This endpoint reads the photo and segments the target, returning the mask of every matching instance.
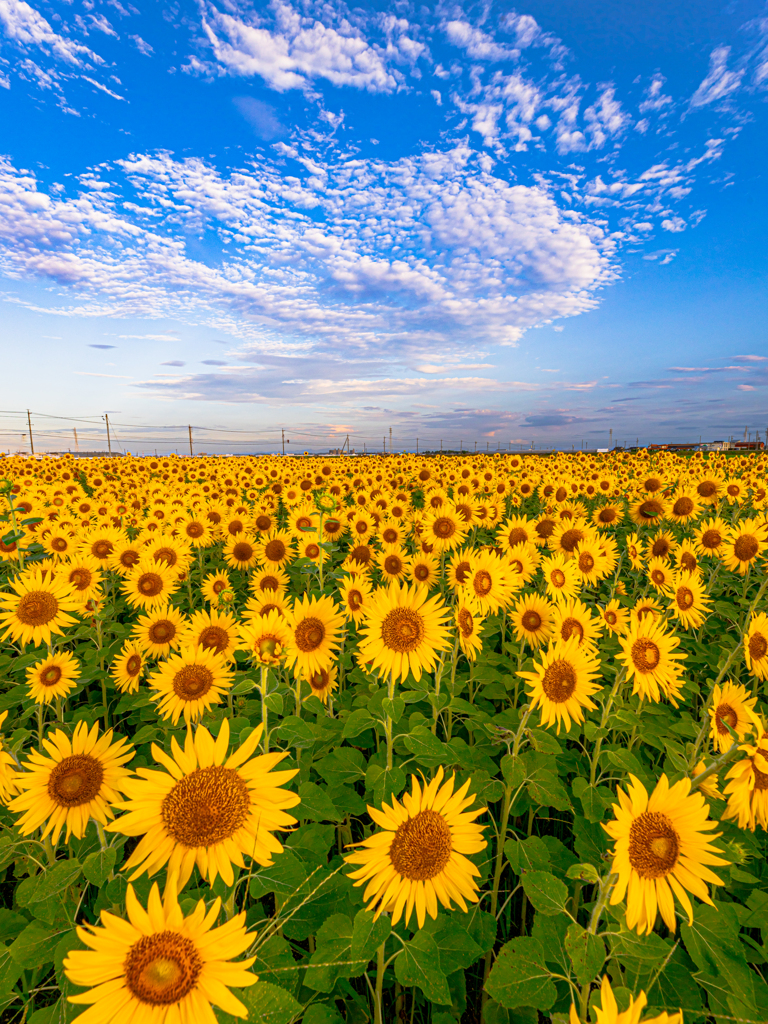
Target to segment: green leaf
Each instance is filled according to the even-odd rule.
[[[324,789],[311,782],[303,782],[298,789],[301,802],[298,808],[295,812],[299,818],[315,821],[339,821],[343,819],[344,815],[340,813]]]
[[[49,901],[65,890],[76,881],[83,871],[83,867],[77,859],[74,858],[60,861],[36,875],[26,879],[18,886],[16,893],[16,901],[20,907],[31,907],[36,904]]]
[[[290,748],[301,749],[307,749],[313,746],[316,738],[314,729],[306,720],[295,716],[290,716],[282,720],[276,731],[279,735]]]
[[[32,921],[18,936],[8,948],[9,954],[18,965],[25,968],[39,967],[53,960],[54,952],[63,930],[55,930],[38,921]]]
[[[389,916],[383,915],[375,920],[373,912],[365,910],[360,910],[354,920],[351,950],[352,958],[368,961],[372,960],[378,948],[389,936],[391,929],[391,922]]]
[[[271,892],[275,893],[279,903],[284,902],[288,897],[293,895],[307,878],[308,873],[306,865],[290,848],[285,848],[282,853],[277,855],[272,865],[262,868],[250,879],[250,894],[257,899]]]
[[[531,836],[522,841],[515,838],[508,839],[504,846],[504,851],[515,873],[520,874],[524,871],[544,869],[549,866],[550,860],[548,850],[542,839],[535,836]]]
[[[345,719],[342,734],[342,739],[351,739],[355,738],[368,729],[372,728],[376,722],[367,709],[362,708],[352,711],[348,718]]]
[[[412,752],[417,762],[425,767],[431,768],[451,763],[451,753],[445,744],[434,736],[430,730],[423,726],[416,726],[408,735],[404,736],[403,741],[408,750]]]
[[[405,945],[395,961],[395,976],[402,986],[417,986],[431,1002],[446,1005],[451,1005],[451,996],[446,976],[440,966],[439,949],[434,937],[424,930],[420,930],[412,940]]]
[[[403,698],[399,696],[392,698],[386,697],[382,699],[381,706],[384,713],[390,717],[395,724],[399,723],[406,706]]]
[[[539,806],[553,807],[559,810],[570,810],[571,804],[567,792],[558,778],[554,773],[547,771],[538,771],[535,776],[527,784],[527,791],[533,802]]]
[[[505,783],[513,790],[518,789],[523,783],[525,779],[525,766],[519,758],[508,754],[501,759],[501,770]]]
[[[524,890],[532,906],[539,912],[548,916],[552,916],[564,912],[568,895],[568,890],[566,885],[549,872],[541,871],[526,871],[521,876],[521,882]]]
[[[29,924],[29,920],[25,917],[10,910],[3,908],[0,911],[0,942],[4,943],[14,938]]]
[[[568,928],[565,939],[565,947],[569,955],[578,984],[582,986],[595,978],[605,961],[606,952],[603,940],[598,936],[588,932],[577,923],[572,923]]]
[[[290,834],[285,845],[297,854],[305,863],[310,864],[312,868],[327,861],[329,849],[335,840],[336,830],[333,825],[307,824],[300,827]]]
[[[545,955],[541,945],[535,938],[523,936],[513,939],[502,947],[486,983],[486,991],[503,1007],[510,1009],[524,1006],[546,1011],[554,1005],[557,998],[557,991],[551,979],[551,975],[545,964]]]
[[[267,982],[257,981],[255,985],[242,989],[238,989],[235,993],[248,1010],[248,1024],[290,1024],[301,1015],[303,1007],[290,993],[283,988]]]
[[[300,972],[299,964],[294,957],[291,945],[282,937],[278,935],[273,935],[255,952],[256,959],[252,969],[254,974],[258,975],[261,980],[270,982],[288,990],[292,995],[297,995],[299,990]]]
[[[304,976],[303,983],[313,990],[330,993],[339,977],[354,977],[363,973],[368,963],[367,959],[357,959],[352,956],[351,948],[353,935],[353,924],[346,914],[333,914],[324,921],[316,935],[316,949],[310,960],[310,964]]]
[[[468,968],[479,959],[482,954],[482,949],[467,932],[464,923],[451,919],[433,935],[438,948],[440,968],[446,976],[460,970]]]
[[[467,933],[480,948],[483,954],[493,949],[495,943],[497,931],[497,922],[494,915],[475,908],[471,911],[466,924]]]
[[[302,1024],[345,1024],[338,1012],[327,1004],[312,1003],[307,1009],[302,1019]]]
[[[351,784],[365,778],[366,768],[364,757],[359,750],[348,747],[342,747],[335,750],[313,765],[320,776],[331,786]]]
[[[117,854],[117,850],[113,847],[108,847],[104,850],[98,850],[87,856],[83,862],[82,870],[87,880],[95,886],[100,888],[106,881],[115,866]]]

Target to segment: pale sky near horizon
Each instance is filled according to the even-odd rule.
[[[648,441],[714,439],[768,428],[766,105],[768,94],[768,13],[763,3],[532,0],[528,3],[341,3],[336,0],[190,0],[158,4],[139,0],[0,0],[0,324],[3,340],[0,446],[19,447],[29,407],[43,448],[68,443],[73,426],[98,439],[105,411],[124,447],[183,448],[185,424],[233,431],[209,450],[273,449],[283,426],[297,451],[333,431],[376,445],[392,426],[395,444],[565,444]]]

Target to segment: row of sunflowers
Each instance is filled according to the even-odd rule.
[[[538,1024],[665,1024],[768,1021],[768,612],[768,464],[762,455],[641,453],[339,458],[3,458],[0,486],[0,883],[0,1020],[30,1024],[211,1024],[243,1018],[266,1024]]]

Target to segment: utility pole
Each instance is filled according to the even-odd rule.
[[[389,431],[389,449],[390,455],[392,452],[392,429],[390,426]]]
[[[74,438],[76,447],[76,451],[79,452],[79,443],[76,428],[73,428]]]
[[[383,439],[383,454],[386,454],[386,436],[384,436]]]
[[[610,428],[609,437],[609,449],[613,448],[612,447],[612,436],[613,432],[612,428]]]
[[[33,441],[33,437],[32,433],[30,412],[31,411],[27,410],[28,421],[29,435],[31,454],[33,455],[35,454]]]
[[[108,414],[105,414],[106,429],[107,433],[108,445],[108,450],[110,455],[112,454],[111,441],[109,426]]]
[[[284,457],[285,453],[285,442],[284,429],[281,430],[282,440],[282,454]]]
[[[194,456],[193,455],[192,429],[190,424],[188,427],[189,441],[189,446],[190,456]]]
[[[440,446],[441,454],[443,450],[443,442],[441,438]]]
[[[419,440],[417,436],[416,441],[416,453],[418,457],[419,451]]]

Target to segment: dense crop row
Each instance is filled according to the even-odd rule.
[[[0,486],[0,680],[0,1020],[45,1024],[203,1024],[242,1017],[274,1024],[591,1022],[768,1021],[768,735],[765,722],[768,664],[766,466],[763,457],[640,455],[607,456],[119,459],[5,458]]]

